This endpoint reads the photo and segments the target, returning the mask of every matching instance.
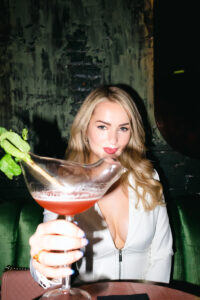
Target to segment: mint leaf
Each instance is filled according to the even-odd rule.
[[[10,154],[6,154],[1,158],[0,163],[0,170],[10,179],[14,178],[13,177],[13,176],[17,176],[21,174],[21,169],[19,165],[13,159]]]
[[[12,131],[9,131],[2,127],[0,127],[0,148],[2,148],[6,154],[1,158],[0,163],[0,171],[2,171],[8,178],[12,179],[14,177],[12,176],[17,176],[21,174],[21,166],[17,163],[21,160],[27,161],[31,161],[30,154],[29,156],[30,146],[27,141],[26,142],[28,132],[26,128],[22,132],[22,137],[16,133]]]
[[[8,130],[4,129],[6,128],[0,127],[0,137],[1,135],[2,134]]]

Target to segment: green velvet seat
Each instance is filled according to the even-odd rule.
[[[200,220],[199,216],[200,206],[200,197],[180,197],[170,201],[169,200],[168,207],[169,216],[174,238],[174,249],[175,253],[172,271],[172,282],[182,282],[200,286]],[[42,208],[31,199],[20,202],[17,201],[0,203],[0,277],[6,265],[12,265],[18,267],[29,267],[30,251],[28,242],[29,238],[33,233],[40,222],[42,222]]]
[[[188,196],[186,197],[179,197],[169,202],[168,206],[169,216],[173,233],[174,241],[174,252],[175,250],[172,278],[174,280],[189,283],[200,286],[200,196]]]
[[[0,203],[0,277],[5,267],[9,265],[17,267],[29,267],[30,255],[29,238],[34,232],[38,224],[42,222],[43,214],[42,215],[43,210],[37,203],[32,200],[27,201],[23,202],[16,201]]]

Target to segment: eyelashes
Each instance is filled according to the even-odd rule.
[[[129,131],[129,128],[127,127],[121,127],[120,126],[119,131],[125,132]],[[101,130],[105,130],[108,128],[104,125],[98,125],[97,128]]]
[[[127,127],[121,127],[120,130],[126,132],[130,129]]]
[[[105,125],[101,125],[97,126],[98,129],[103,130],[107,129]]]

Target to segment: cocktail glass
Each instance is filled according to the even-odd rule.
[[[110,158],[102,159],[93,164],[82,164],[70,161],[38,156],[30,153],[31,160],[26,162],[22,161],[21,164],[26,184],[30,193],[37,203],[44,208],[51,211],[64,216],[66,220],[72,222],[74,215],[82,212],[93,206],[108,190],[120,177],[126,170],[122,167],[120,163],[114,159]],[[41,299],[55,297],[63,295],[62,299],[80,300],[83,299],[91,299],[91,296],[85,291],[78,288],[70,288],[70,276],[67,277],[62,279],[62,286],[59,288],[53,289],[43,294]]]

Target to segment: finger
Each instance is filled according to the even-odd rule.
[[[39,247],[38,242],[38,238],[40,235],[49,234],[57,234],[70,236],[75,237],[79,237],[81,238],[85,236],[84,232],[77,226],[76,225],[71,223],[64,220],[56,220],[52,221],[40,224],[37,229],[35,233],[30,237],[29,242],[30,246],[33,247],[36,245],[37,245],[37,249]]]
[[[69,222],[65,220],[54,220],[44,223],[40,224],[37,228],[36,233],[41,235],[44,234],[57,234],[71,236],[75,237],[75,236],[80,238],[85,236],[85,234],[78,226],[71,222]]]
[[[31,248],[33,255],[37,254],[37,252],[43,249],[46,250],[57,250],[64,251],[82,248],[88,244],[88,240],[85,238],[73,238],[60,235],[46,235],[42,236],[36,236],[32,238],[30,242]]]
[[[83,252],[78,250],[73,250],[75,251],[70,251],[66,253],[63,252],[59,253],[42,251],[39,256],[38,258],[38,262],[49,267],[62,266],[66,265],[70,265],[75,262],[79,260],[83,255]]]
[[[82,248],[88,244],[88,240],[85,238],[79,239],[81,238],[73,238],[57,235],[46,235],[42,237],[41,237],[38,239],[39,243],[40,244],[42,249],[49,250],[67,251],[70,250]]]
[[[57,279],[65,277],[73,274],[75,272],[69,267],[58,267],[60,268],[51,267],[41,264],[38,262],[34,260],[33,260],[32,264],[35,269],[40,273],[46,277],[49,278],[53,278]]]

